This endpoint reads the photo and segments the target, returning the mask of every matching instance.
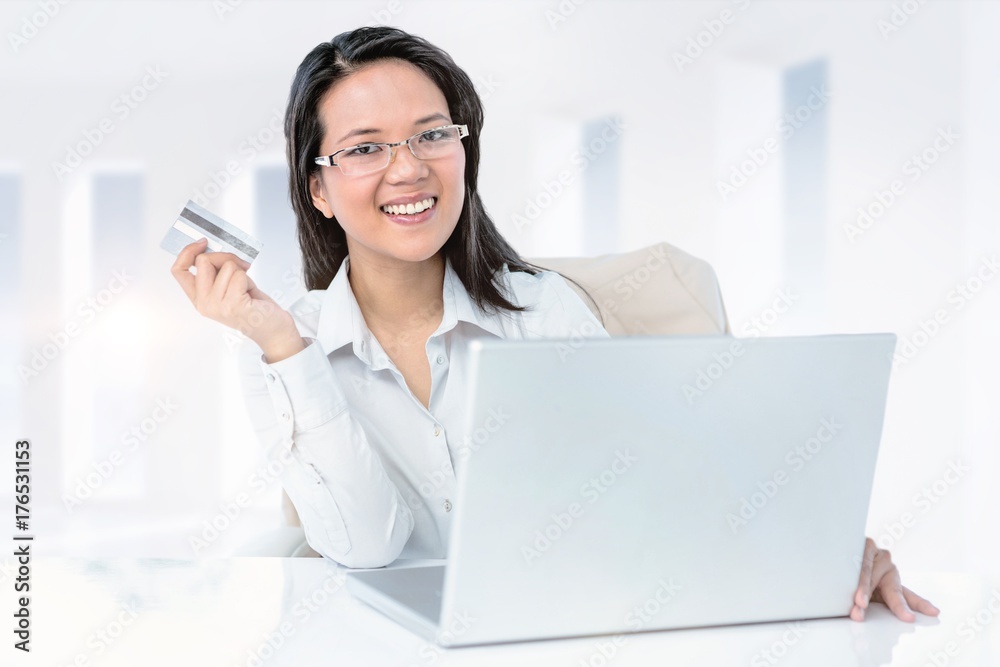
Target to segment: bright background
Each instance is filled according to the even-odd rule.
[[[476,82],[487,109],[480,180],[484,201],[505,236],[527,257],[614,253],[665,240],[711,262],[718,274],[733,330],[739,335],[894,331],[913,353],[894,372],[868,528],[904,569],[995,570],[1000,543],[997,532],[1000,278],[987,262],[1000,251],[1000,228],[995,211],[1000,149],[1000,3],[942,1],[750,2],[439,2],[408,0],[385,2],[68,2],[48,18],[38,1],[0,3],[0,129],[0,303],[0,409],[4,460],[11,462],[15,438],[33,442],[33,524],[38,554],[193,557],[190,541],[242,491],[254,500],[201,555],[227,553],[281,520],[277,484],[260,491],[250,480],[263,463],[237,384],[235,344],[222,326],[198,315],[168,272],[172,259],[157,244],[188,198],[203,197],[209,208],[264,240],[267,248],[253,270],[258,284],[287,307],[302,291],[279,125],[294,69],[314,45],[362,24],[389,23],[423,36],[448,51]],[[554,180],[587,145],[595,147],[564,191],[552,196]],[[763,327],[754,324],[783,292],[795,296],[792,308]],[[47,349],[51,357],[37,374],[22,378],[18,370]],[[623,128],[610,142],[592,143],[614,121]],[[0,500],[12,507],[10,472],[4,472]],[[866,228],[856,227],[860,208],[873,216]],[[719,182],[739,185],[723,194]]]

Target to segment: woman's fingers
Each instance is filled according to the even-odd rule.
[[[849,615],[851,619],[855,621],[860,622],[864,620],[865,611],[856,604],[853,605]]]
[[[225,292],[226,286],[233,271],[238,268],[249,269],[249,264],[230,253],[215,252],[199,254],[195,259],[196,274],[194,280],[196,297],[195,304],[199,311],[206,315],[215,310],[214,305],[220,301]],[[223,270],[227,265],[231,265],[230,269]]]
[[[937,616],[940,610],[928,600],[918,595],[906,587],[902,587],[903,596],[910,608],[926,615],[933,616]]]
[[[877,586],[878,598],[901,620],[908,622],[914,621],[915,617],[904,598],[898,569],[893,565],[878,582]]]
[[[248,275],[249,263],[231,253],[219,252],[206,252],[206,242],[191,243],[182,249],[170,270],[200,314],[242,332],[263,348],[268,347],[273,340],[286,341],[299,334],[292,316],[258,288]]]
[[[875,557],[878,550],[877,546],[871,538],[866,538],[865,547],[863,556],[858,588],[856,592],[854,601],[855,607],[852,611],[852,618],[855,617],[854,610],[860,610],[860,617],[855,620],[862,620],[864,615],[864,609],[866,609],[872,593],[872,575]]]
[[[249,293],[249,277],[245,271],[241,270],[233,264],[227,264],[223,268],[232,267],[232,275],[227,281],[219,297],[221,301],[236,304],[241,299]],[[220,270],[220,276],[222,275]]]
[[[860,621],[864,620],[865,612],[869,605],[870,600],[878,594],[880,583],[890,571],[896,570],[888,551],[879,549],[871,538],[866,538],[865,548],[859,581],[850,615],[853,620]],[[898,583],[898,571],[895,577]]]
[[[866,541],[859,582],[850,615],[854,621],[862,621],[870,601],[878,601],[883,603],[901,620],[912,623],[915,619],[914,610],[929,615],[936,615],[940,612],[935,606],[925,599],[902,586],[898,569],[892,561],[889,551],[880,549],[869,537]]]
[[[215,277],[209,296],[210,303],[221,306],[225,300],[234,275],[242,271],[235,262],[230,260],[225,262],[219,269]]]
[[[201,314],[222,322],[229,317],[222,313],[237,311],[238,299],[246,295],[249,286],[256,290],[246,273],[250,266],[248,262],[230,253],[220,252],[206,252],[207,244],[206,239],[184,246],[171,268],[171,272],[185,293]],[[239,281],[236,289],[231,289],[233,277],[241,274],[245,280]],[[191,266],[195,267],[195,273],[191,272]]]
[[[898,581],[899,575],[894,564],[891,560],[891,556],[889,550],[877,549],[875,555],[871,579],[871,593],[870,598],[874,599],[878,597],[880,585],[884,578],[895,572],[895,576]]]
[[[171,272],[191,301],[195,302],[196,295],[195,280],[195,276],[190,273],[190,268],[194,265],[195,259],[198,254],[203,253],[206,246],[206,240],[204,240],[187,245],[179,252],[175,261],[171,268]]]
[[[250,268],[250,264],[244,260],[231,253],[221,252],[206,252],[206,243],[204,239],[201,241],[195,242],[184,247],[178,255],[171,269],[172,273],[183,286],[193,284],[187,276],[193,276],[190,271],[191,265],[196,267],[202,262],[209,262],[211,266],[218,270],[227,262],[231,261],[236,263],[238,267],[246,271]]]
[[[238,268],[245,270],[249,270],[250,264],[233,254],[224,252],[205,252],[195,257],[195,264],[197,267],[197,262],[208,262],[217,270],[221,269],[227,262],[234,262]]]
[[[228,311],[231,318],[238,318],[238,321],[230,321],[230,326],[247,336],[251,335],[255,324],[260,324],[254,316],[255,309],[261,304],[253,304],[253,296],[249,294],[249,286],[250,280],[246,272],[234,267],[232,274],[221,300],[228,305]],[[234,266],[230,263],[225,266]],[[265,306],[270,305],[264,302]]]
[[[195,276],[196,299],[195,306],[202,315],[210,316],[211,311],[209,308],[208,298],[215,281],[218,269],[212,259],[211,255],[216,253],[198,255],[195,259],[195,265],[197,272]]]

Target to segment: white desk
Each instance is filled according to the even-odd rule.
[[[353,598],[342,585],[344,570],[322,559],[237,558],[204,561],[36,559],[32,566],[32,651],[29,657],[10,649],[12,593],[5,584],[6,643],[0,650],[0,665],[105,665],[195,667],[242,667],[375,665],[379,666],[502,665],[626,666],[631,665],[870,666],[888,664],[913,666],[1000,665],[1000,609],[1000,581],[967,574],[907,574],[906,583],[931,599],[943,610],[939,620],[920,617],[914,626],[895,620],[883,606],[877,604],[864,624],[841,619],[802,622],[793,633],[783,623],[625,635],[617,646],[611,636],[444,650],[434,647]],[[986,623],[976,631],[966,619],[978,615]],[[267,640],[280,646],[270,650]]]

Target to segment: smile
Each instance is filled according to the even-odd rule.
[[[402,205],[381,206],[381,210],[388,215],[415,215],[433,207],[437,203],[437,198],[433,197],[418,202]]]

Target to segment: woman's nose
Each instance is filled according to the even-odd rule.
[[[388,168],[388,172],[402,178],[411,178],[422,174],[427,167],[424,161],[415,157],[406,143],[401,145],[390,148],[390,162]]]

